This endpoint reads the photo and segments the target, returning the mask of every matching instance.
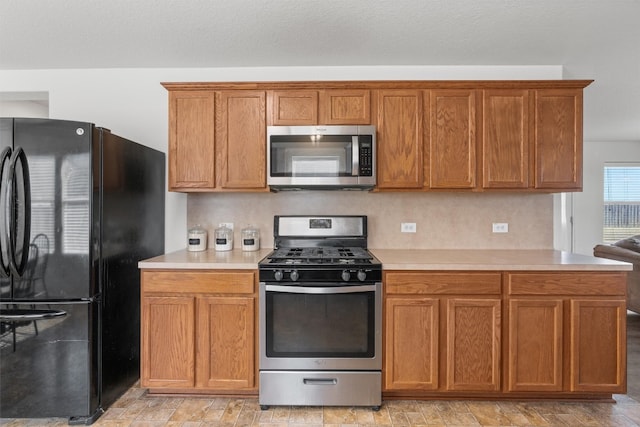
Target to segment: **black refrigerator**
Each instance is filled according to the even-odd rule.
[[[140,278],[137,261],[164,253],[165,154],[125,139],[91,123],[44,119],[0,118],[0,418],[68,417],[70,424],[91,424],[125,391],[139,379],[140,323]]]

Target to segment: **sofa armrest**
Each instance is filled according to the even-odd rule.
[[[637,264],[640,264],[640,253],[627,249],[619,247],[612,245],[608,245],[600,244],[595,246],[593,252],[594,256],[604,258]]]

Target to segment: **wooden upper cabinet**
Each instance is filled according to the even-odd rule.
[[[582,190],[582,112],[583,98],[581,89],[550,89],[535,91],[535,138],[534,142],[535,162],[535,189],[541,189]]]
[[[215,186],[215,92],[204,90],[202,91],[170,91],[169,99],[169,189],[180,191],[212,190]]]
[[[216,127],[216,160],[219,177],[219,186],[223,189],[266,189],[266,93],[262,91],[246,91],[219,91],[217,102]]]
[[[344,89],[328,89],[320,91],[320,124],[335,125],[367,125],[371,123],[370,90]]]
[[[486,189],[497,188],[527,188],[529,184],[529,128],[530,124],[529,105],[529,90],[492,89],[482,91],[482,167],[482,187]]]
[[[512,190],[547,192],[580,191],[582,187],[582,157],[583,89],[592,81],[582,80],[493,81],[354,81],[162,83],[169,91],[169,191],[266,191],[266,126],[361,125],[375,124],[377,128],[377,190],[471,190],[475,191]]]
[[[346,125],[371,124],[370,91],[353,89],[328,89],[326,90],[282,90],[269,92],[270,105],[269,124],[276,125]]]
[[[423,91],[417,90],[381,90],[376,92],[377,118],[377,188],[382,190],[389,189],[420,189],[424,187],[423,160]]]
[[[275,91],[269,92],[271,115],[270,113],[271,125],[313,125],[318,124],[318,92],[310,90],[301,90],[299,91],[286,90],[282,91]]]
[[[430,189],[473,189],[476,185],[476,92],[472,90],[465,90],[443,89],[441,90],[432,90],[430,94],[430,151]]]

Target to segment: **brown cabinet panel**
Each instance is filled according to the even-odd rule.
[[[389,189],[420,189],[424,186],[423,167],[423,110],[422,91],[406,90],[382,90],[377,92],[377,155],[378,159],[377,176],[377,188],[382,190]]]
[[[318,124],[318,92],[310,90],[301,90],[297,91],[274,91],[269,93],[271,109],[271,124],[276,125],[313,125]]]
[[[189,191],[195,189],[213,189],[215,185],[215,134],[215,93],[211,91],[172,91],[169,95],[169,190]]]
[[[264,91],[223,91],[218,94],[218,105],[216,117],[216,139],[218,143],[216,153],[217,164],[220,176],[219,181],[219,186],[224,189],[266,189],[266,95]]]
[[[482,166],[483,188],[528,188],[529,165],[529,90],[508,90],[483,90],[482,127]]]
[[[581,190],[582,184],[582,90],[555,90],[535,90],[535,139],[534,143],[535,161],[535,188],[544,189],[554,189]]]
[[[143,387],[194,387],[195,380],[195,298],[186,297],[143,297],[141,311],[142,334],[141,363],[141,383]]]
[[[498,391],[500,387],[501,335],[501,299],[455,299],[447,299],[447,358],[446,389],[460,391]]]
[[[501,290],[501,272],[495,272],[477,273],[461,272],[457,273],[417,272],[385,272],[385,289],[388,294],[466,294],[471,295],[494,294],[500,294]]]
[[[177,270],[146,270],[142,272],[142,291],[147,293],[152,292],[191,293],[221,293],[250,294],[254,292],[254,286],[256,275],[256,271],[236,270],[221,271]]]
[[[366,125],[371,124],[370,90],[348,89],[328,89],[320,92],[320,102],[321,106],[320,113],[320,124],[337,125]]]
[[[509,335],[508,358],[508,391],[561,391],[563,387],[563,299],[510,299],[509,304]]]
[[[207,270],[195,271],[183,270],[142,270],[141,345],[141,380],[143,387],[151,388],[158,392],[165,390],[172,393],[227,393],[232,392],[255,393],[257,387],[256,342],[256,286],[257,270]]]
[[[197,386],[207,388],[240,389],[253,387],[255,382],[254,313],[254,297],[203,297],[198,299],[198,328],[199,332],[198,349],[198,373]]]
[[[394,298],[386,299],[385,312],[386,333],[385,338],[385,364],[383,389],[388,390],[408,389],[413,390],[434,390],[438,388],[438,350],[439,328],[439,300],[421,297],[409,298]]]
[[[564,295],[571,296],[626,295],[626,272],[574,272],[570,273],[554,272],[538,272],[536,273],[507,273],[507,280],[508,291],[510,295]]]
[[[626,393],[626,300],[603,299],[599,300],[576,299],[571,301],[571,317],[572,321],[571,338],[571,391],[603,391],[615,393]]]
[[[430,96],[430,148],[429,152],[430,164],[430,187],[434,189],[473,189],[476,183],[476,92],[472,90],[432,90]]]

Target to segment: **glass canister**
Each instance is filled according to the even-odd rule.
[[[242,244],[242,251],[257,251],[260,247],[260,240],[259,229],[258,229],[250,225],[241,230]]]
[[[215,251],[228,251],[233,249],[233,230],[223,225],[215,229]]]
[[[188,230],[188,251],[203,251],[207,249],[207,231],[199,225],[196,226]]]

